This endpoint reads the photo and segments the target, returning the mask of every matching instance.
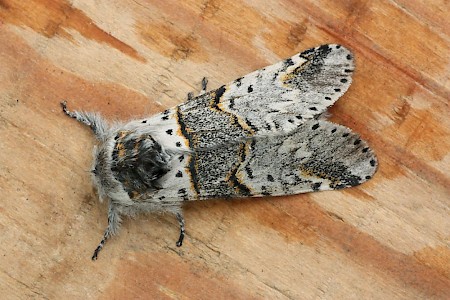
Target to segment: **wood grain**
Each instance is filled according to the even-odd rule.
[[[190,0],[186,1],[138,0],[134,1],[0,0],[0,231],[0,290],[2,297],[10,299],[36,298],[41,299],[67,298],[240,299],[450,299],[450,71],[449,2],[444,0],[424,1],[328,1],[248,1]],[[213,88],[305,49],[323,43],[340,43],[351,49],[356,57],[357,68],[351,88],[331,110],[332,120],[358,131],[376,151],[381,166],[372,181],[352,189],[275,198],[199,202],[186,205],[187,236],[183,248],[176,248],[177,224],[171,216],[144,215],[124,222],[120,235],[109,241],[97,262],[89,261],[106,225],[106,203],[99,204],[90,181],[91,150],[95,142],[89,130],[65,117],[58,106],[61,99],[67,99],[71,108],[99,111],[110,119],[125,120],[155,113],[184,101],[188,92],[199,90],[201,77],[207,76]]]

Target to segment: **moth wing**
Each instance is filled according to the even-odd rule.
[[[349,50],[339,45],[324,45],[304,51],[283,61],[251,73],[217,89],[193,99],[176,107],[177,117],[192,138],[192,148],[209,147],[229,141],[251,136],[258,136],[276,133],[286,133],[297,128],[299,124],[315,118],[330,106],[347,90],[351,83],[351,75],[354,68],[353,57]]]
[[[179,167],[171,170],[161,181],[162,188],[157,196],[162,196],[172,201],[235,197],[288,195],[315,191],[339,189],[359,185],[372,177],[377,167],[377,160],[374,154],[365,141],[361,140],[359,136],[347,128],[327,121],[317,120],[310,120],[299,126],[297,130],[284,135],[279,135],[258,137],[236,144],[224,144],[219,147],[194,152],[188,155],[184,164],[176,162]],[[178,179],[184,178],[184,182],[176,181],[178,173]]]
[[[138,122],[147,123],[152,129],[143,129],[151,132],[154,137],[167,148],[196,149],[215,147],[231,141],[238,141],[253,137],[276,134],[284,134],[296,129],[300,124],[315,118],[330,106],[347,90],[351,83],[351,75],[354,68],[353,57],[349,50],[339,45],[323,45],[305,51],[283,61],[251,73],[217,89],[204,94],[147,119]]]
[[[301,121],[311,119],[322,113],[344,94],[351,84],[354,67],[353,56],[349,50],[340,45],[330,44],[309,49],[278,63],[256,71],[236,80],[225,86],[223,94],[219,100],[219,105],[223,110],[235,114],[259,130],[267,131],[269,127],[276,130],[287,131],[294,130]]]
[[[293,132],[285,136],[271,137],[266,137],[259,139],[252,145],[249,157],[240,165],[237,177],[247,184],[253,196],[270,195],[276,196],[280,195],[304,193],[313,191],[332,190],[355,186],[360,184],[370,179],[377,169],[377,158],[365,141],[361,140],[358,134],[352,132],[349,128],[326,121],[320,120],[312,120],[306,122]]]

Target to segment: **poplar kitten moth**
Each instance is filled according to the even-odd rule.
[[[64,113],[93,129],[99,144],[94,149],[92,177],[100,198],[109,200],[108,225],[101,240],[92,257],[94,261],[107,240],[118,231],[123,216],[131,216],[143,212],[169,212],[175,215],[179,223],[180,233],[176,245],[181,247],[185,233],[185,225],[181,207],[184,201],[222,198],[276,196],[328,190],[335,190],[358,185],[370,179],[378,168],[375,154],[359,136],[348,128],[326,120],[326,110],[346,92],[352,81],[351,75],[354,70],[353,55],[341,45],[329,44],[310,49],[278,63],[253,72],[215,90],[206,92],[207,80],[203,79],[201,92],[196,98],[190,93],[186,102],[154,116],[125,123],[108,123],[97,113],[67,110],[65,101],[61,102]]]

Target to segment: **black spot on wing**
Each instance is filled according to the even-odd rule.
[[[285,67],[290,67],[288,66],[294,65],[294,63],[292,59],[290,58],[289,58],[284,61]]]
[[[313,183],[311,186],[311,187],[313,190],[314,191],[319,191],[320,188],[322,184],[321,182],[315,182],[317,183]]]
[[[265,186],[261,186],[261,194],[265,196],[271,196],[271,194],[268,190],[267,192],[267,187]]]

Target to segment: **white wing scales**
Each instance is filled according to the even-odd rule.
[[[347,128],[325,121],[315,119],[337,100],[349,87],[354,66],[351,52],[339,45],[324,45],[303,52],[281,62],[249,74],[215,90],[202,95],[165,112],[148,119],[147,131],[165,148],[175,153],[170,163],[170,171],[159,179],[161,189],[151,196],[153,200],[170,201],[249,196],[281,195],[342,188],[357,185],[369,179],[376,170],[377,163],[376,158],[365,142]]]
[[[303,52],[281,62],[249,74],[217,89],[204,94],[178,106],[178,110],[180,126],[187,128],[192,142],[190,146],[192,149],[213,147],[229,141],[234,141],[244,138],[275,133],[280,134],[291,131],[307,120],[313,119],[322,113],[338,99],[349,87],[354,66],[351,53],[343,47],[338,45],[324,45]]]
[[[302,193],[323,190],[333,190],[358,185],[370,179],[376,170],[377,163],[376,158],[365,142],[361,140],[357,134],[351,132],[348,128],[326,121],[311,120],[304,123],[298,129],[284,136],[257,138],[249,150],[248,158],[239,166],[239,174],[242,181],[246,183],[255,196],[271,195],[276,196],[281,195]]]
[[[256,129],[259,133],[279,131],[287,132],[294,129],[305,120],[311,119],[323,112],[346,92],[352,81],[351,76],[354,69],[353,57],[349,51],[340,45],[324,45],[306,51],[273,65],[254,72],[236,80],[232,83],[225,86],[225,91],[220,100],[219,106],[225,111],[236,115]]]
[[[286,135],[258,137],[239,144],[229,144],[219,148],[211,149],[194,154],[188,158],[195,161],[196,171],[196,185],[195,196],[187,198],[191,200],[234,197],[264,196],[275,196],[302,193],[315,191],[340,189],[358,185],[370,179],[376,171],[377,163],[376,157],[365,142],[361,140],[357,134],[351,132],[348,128],[326,121],[311,120],[304,123],[296,130]],[[166,181],[171,186],[165,186],[160,193],[166,197],[177,197],[179,186],[173,189],[173,183]]]

